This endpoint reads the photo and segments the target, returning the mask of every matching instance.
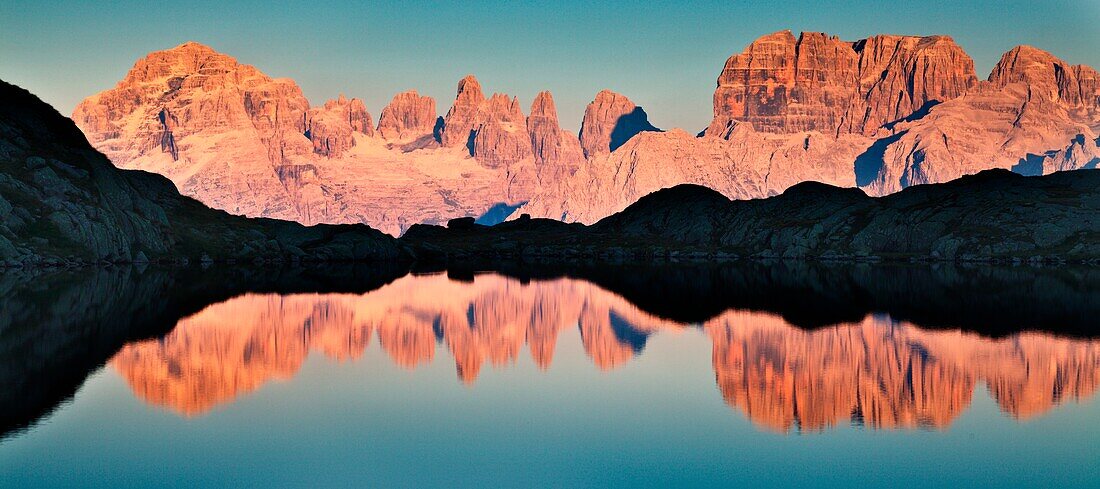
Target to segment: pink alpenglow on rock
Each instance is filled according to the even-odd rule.
[[[1069,64],[1044,51],[1023,45],[1005,54],[985,82],[977,80],[971,58],[949,37],[880,35],[850,42],[825,34],[780,32],[763,36],[729,58],[719,74],[713,98],[713,120],[701,138],[681,130],[661,132],[650,124],[644,111],[623,95],[602,90],[586,108],[579,135],[562,131],[551,93],[538,93],[525,118],[519,99],[500,93],[487,98],[477,79],[470,75],[459,81],[453,106],[439,119],[434,99],[411,91],[399,94],[381,111],[376,132],[361,100],[341,98],[312,109],[293,80],[276,79],[198,43],[186,43],[139,59],[119,85],[82,101],[72,116],[89,141],[117,166],[160,173],[171,179],[182,193],[230,213],[295,220],[308,224],[362,222],[396,235],[416,223],[444,223],[456,217],[480,217],[491,209],[524,205],[513,213],[591,223],[621,210],[644,195],[685,182],[707,186],[733,199],[768,197],[806,180],[858,188],[878,196],[918,184],[943,182],[990,168],[1005,168],[1029,175],[1100,166],[1100,74],[1090,67]]]
[[[349,100],[342,95],[338,99],[327,101],[323,107],[310,109],[307,114],[306,133],[313,144],[315,153],[329,157],[337,157],[356,144],[352,134],[357,133],[373,137],[374,131],[371,117],[362,101],[355,98]]]
[[[432,136],[437,120],[437,112],[435,100],[431,97],[419,95],[416,89],[396,94],[389,104],[383,109],[379,118],[378,133],[387,140],[402,141],[416,140],[426,136]]]
[[[531,145],[526,130],[526,123],[517,98],[511,98],[503,94],[493,94],[481,109],[478,123],[474,132],[471,151],[472,155],[485,165],[496,168],[512,164],[531,157]]]
[[[648,122],[648,117],[642,108],[635,105],[631,100],[624,96],[609,90],[603,90],[597,94],[595,98],[586,108],[579,136],[582,149],[587,158],[612,152],[636,134],[643,131],[659,131]]]
[[[484,116],[483,111],[486,100],[478,80],[472,75],[468,75],[459,81],[455,100],[451,108],[444,117],[444,125],[441,135],[441,144],[446,147],[464,146],[470,143],[472,133],[482,121]]]
[[[881,35],[849,43],[823,33],[804,32],[797,38],[789,31],[780,31],[757,39],[742,52],[730,57],[719,77],[714,97],[714,119],[707,131],[707,135],[722,136],[735,121],[748,122],[759,131],[777,133],[816,131],[828,134],[853,133],[873,135],[879,127],[924,109],[929,105],[958,97],[977,83],[972,59],[948,36],[919,37]]]
[[[293,220],[305,223],[366,223],[395,236],[418,222],[441,223],[458,216],[478,216],[501,202],[513,205],[530,199],[536,190],[537,173],[531,157],[495,169],[471,156],[465,145],[442,149],[432,136],[436,125],[434,100],[411,93],[397,95],[380,120],[376,139],[369,114],[361,100],[342,98],[311,109],[299,89],[291,80],[270,78],[252,67],[197,43],[187,43],[165,51],[155,52],[138,61],[126,77],[114,88],[88,98],[74,111],[73,118],[95,148],[106,154],[116,166],[160,173],[170,178],[180,191],[210,206],[236,214]],[[513,153],[531,152],[523,116],[509,97],[507,118],[522,144]],[[475,120],[484,100],[478,87],[472,99],[482,98],[474,111]]]
[[[543,91],[536,96],[527,119],[527,129],[535,162],[539,169],[541,182],[557,182],[576,173],[584,161],[584,155],[577,136],[561,129],[555,104],[552,95],[549,91]]]

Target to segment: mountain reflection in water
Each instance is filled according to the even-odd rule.
[[[996,338],[956,329],[928,329],[881,314],[866,314],[860,319],[809,329],[799,328],[773,312],[729,308],[703,321],[689,322],[661,317],[590,281],[562,276],[529,281],[488,273],[456,280],[444,274],[406,275],[367,293],[246,293],[206,307],[183,319],[165,336],[126,344],[109,362],[141,399],[184,416],[199,416],[277,380],[292,380],[312,350],[339,361],[359,360],[374,337],[393,363],[411,370],[435,361],[443,348],[453,357],[459,382],[473,385],[486,365],[506,369],[526,353],[540,369],[551,369],[560,332],[577,327],[587,357],[602,371],[617,369],[642,354],[650,336],[690,329],[708,335],[712,345],[712,363],[718,390],[725,402],[759,426],[773,431],[819,431],[847,422],[885,429],[946,428],[969,407],[976,387],[984,383],[1003,412],[1020,419],[1044,414],[1061,402],[1092,397],[1100,383],[1100,341],[1041,332],[1017,332]]]
[[[7,273],[0,277],[0,441],[21,434],[60,409],[104,365],[121,376],[139,399],[186,417],[198,417],[261,389],[271,381],[295,379],[311,351],[341,362],[357,361],[376,354],[407,370],[453,361],[459,383],[474,385],[487,369],[506,369],[529,358],[537,369],[571,368],[586,356],[598,371],[613,371],[655,355],[659,362],[690,360],[645,353],[656,336],[679,332],[708,338],[717,397],[761,427],[775,432],[822,431],[845,422],[876,428],[946,428],[970,407],[975,391],[985,385],[1001,411],[1020,419],[1046,414],[1059,403],[1090,398],[1100,382],[1100,325],[1100,270],[1088,268],[826,265],[801,262],[750,262],[718,266],[668,265],[620,266],[497,264],[411,271],[401,266],[347,266],[281,269],[157,269],[114,268],[41,274]],[[578,337],[581,349],[555,368],[555,351],[571,351]],[[650,387],[660,394],[667,379],[653,379]]]

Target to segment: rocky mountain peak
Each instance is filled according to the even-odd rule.
[[[989,80],[994,86],[1003,87],[1013,83],[1022,83],[1028,86],[1030,93],[1043,96],[1046,100],[1057,101],[1070,107],[1080,107],[1095,108],[1100,107],[1100,77],[1093,68],[1082,65],[1072,66],[1049,52],[1031,46],[1021,45],[1014,48],[1004,54],[991,72]]]
[[[250,66],[240,64],[235,58],[218,52],[208,46],[190,41],[169,49],[150,53],[145,57],[137,61],[120,84],[131,84],[155,81],[167,78],[184,77],[192,75],[211,75],[222,74],[244,68],[248,71],[248,75],[255,75],[259,72]]]
[[[441,142],[443,146],[451,147],[455,146],[468,145],[471,137],[471,131],[475,129],[480,121],[482,107],[486,101],[479,81],[472,75],[468,75],[459,81],[455,100],[452,106],[444,118],[444,125],[441,135]]]
[[[515,124],[524,121],[524,116],[517,97],[510,97],[509,95],[500,93],[495,93],[486,101],[487,118],[497,120],[504,123]]]
[[[556,107],[552,94],[548,91],[542,91],[537,94],[532,104],[530,111],[530,117],[546,118],[552,120],[555,126],[558,122]]]
[[[882,35],[848,43],[825,33],[805,32],[796,37],[789,31],[780,31],[758,38],[741,52],[730,57],[719,76],[714,97],[714,119],[705,133],[721,137],[735,121],[751,123],[756,130],[773,133],[821,132],[834,135],[848,133],[872,134],[884,125],[903,118],[932,104],[957,97],[976,85],[972,59],[947,36],[926,37]]]
[[[486,100],[479,82],[472,74],[459,81],[455,102],[444,119],[439,142],[446,147],[466,146],[470,154],[486,167],[495,168],[506,166],[531,156],[531,149],[526,130],[525,118],[517,98],[501,93],[495,93]]]
[[[998,86],[1003,86],[1013,82],[1041,83],[1054,77],[1055,68],[1068,67],[1067,64],[1047,51],[1029,45],[1019,45],[1004,53],[989,76],[988,80]]]
[[[196,162],[216,156],[203,154],[202,150],[191,151],[190,141],[219,139],[219,147],[243,154],[233,160],[239,165],[260,158],[268,167],[280,165],[298,156],[312,152],[310,141],[303,136],[307,129],[309,103],[295,83],[288,79],[273,79],[253,67],[201,44],[191,42],[167,50],[154,52],[137,61],[117,87],[86,98],[74,111],[72,118],[87,135],[90,142],[110,157],[115,164],[125,168],[158,167],[167,161],[182,162],[171,167],[170,178],[189,178],[194,175]]]
[[[582,122],[579,139],[586,158],[612,152],[636,134],[643,131],[659,131],[649,123],[648,116],[642,108],[635,105],[628,97],[606,89],[598,93],[592,102],[587,106]]]
[[[475,124],[471,154],[485,165],[494,168],[508,165],[519,161],[531,155],[531,149],[529,139],[526,133],[526,122],[517,98],[501,93],[494,93],[479,110]]]
[[[434,98],[427,96],[422,96],[414,89],[395,95],[390,102],[382,111],[379,118],[378,131],[383,138],[402,141],[413,140],[432,135],[436,123],[437,115],[436,104]]]
[[[557,183],[574,174],[585,159],[577,136],[562,130],[559,125],[558,116],[552,94],[547,90],[538,94],[532,104],[527,121],[527,129],[530,139],[533,156],[539,167],[541,179],[549,183]]]
[[[328,101],[321,107],[310,109],[306,116],[306,129],[305,133],[312,143],[315,153],[329,157],[337,157],[355,145],[354,133],[374,136],[374,131],[372,119],[363,102],[357,98],[348,99],[342,94],[336,99]]]
[[[485,100],[481,85],[475,76],[471,74],[466,76],[458,82],[457,97],[459,99],[480,102]]]

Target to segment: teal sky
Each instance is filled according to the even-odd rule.
[[[304,2],[273,6],[257,1],[221,2],[87,2],[3,0],[0,5],[0,79],[26,87],[67,115],[83,97],[113,86],[142,55],[194,39],[275,76],[294,78],[314,105],[342,93],[364,99],[374,118],[394,93],[412,88],[436,97],[441,114],[449,107],[458,80],[468,72],[478,76],[486,90],[518,95],[526,108],[539,90],[553,91],[564,128],[577,130],[584,107],[599,90],[607,88],[623,93],[645,108],[656,126],[699,130],[709,122],[714,82],[726,58],[763,34],[783,29],[827,32],[851,40],[879,33],[952,35],[975,60],[979,77],[984,78],[1002,53],[1019,43],[1041,47],[1072,63],[1084,63],[1100,68],[1100,0],[1021,1],[1017,0],[874,2],[753,1],[639,2],[485,2],[445,4],[414,1],[361,5],[357,2]]]

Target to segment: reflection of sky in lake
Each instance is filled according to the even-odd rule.
[[[759,483],[909,484],[1081,484],[1098,479],[1092,448],[1100,437],[1100,412],[1092,394],[1100,378],[1099,343],[1029,332],[995,340],[956,331],[930,331],[882,317],[808,331],[795,328],[774,315],[732,310],[699,325],[684,325],[649,315],[617,295],[583,281],[561,279],[524,285],[508,278],[481,275],[471,284],[449,281],[443,276],[405,277],[368,294],[245,295],[206,308],[184,320],[164,339],[131,343],[88,380],[73,401],[29,431],[0,444],[3,485],[30,486],[103,481],[113,485],[276,484],[306,485],[499,484],[510,486],[707,483],[731,480]]]

